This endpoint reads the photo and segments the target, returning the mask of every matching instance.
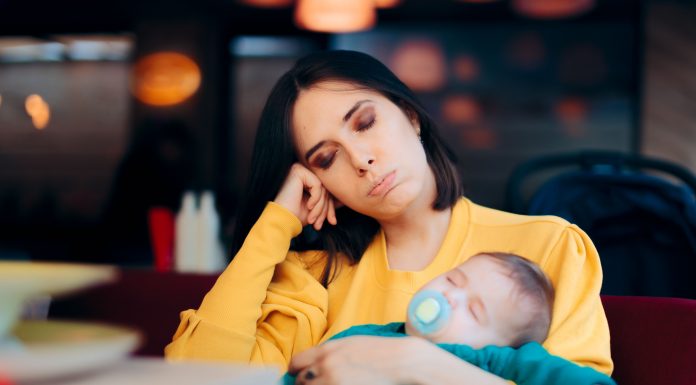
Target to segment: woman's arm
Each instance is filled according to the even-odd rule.
[[[319,230],[325,220],[336,225],[333,200],[316,176],[299,164],[294,164],[289,173],[274,202],[269,202],[247,237],[236,256],[205,297],[199,309],[182,312],[180,324],[171,343],[164,349],[168,359],[196,359],[275,363],[285,367],[294,352],[317,343],[326,329],[327,292],[306,269],[296,253],[288,253],[291,240],[301,232],[303,225],[312,224]]]
[[[602,281],[602,270],[597,250],[587,235],[575,225],[567,225],[548,255],[540,264],[551,279],[555,288],[555,299],[553,309],[553,317],[548,338],[544,343],[549,352],[582,365],[586,365],[606,374],[611,374],[613,367],[610,352],[608,323],[601,303],[600,292]]]
[[[424,384],[446,384],[508,385],[508,382],[462,360],[427,341],[416,337],[395,338],[366,336],[355,336],[331,341],[296,355],[291,362],[289,369],[290,373],[297,374],[298,383],[307,384]]]
[[[254,354],[256,359],[263,360],[264,354],[270,362],[278,362],[278,342],[265,337],[274,324],[272,314],[298,302],[292,287],[310,286],[314,281],[316,291],[324,291],[311,275],[300,266],[295,253],[287,254],[291,239],[301,231],[301,223],[292,213],[271,201],[253,228],[239,252],[205,297],[198,310],[189,310],[182,313],[182,319],[173,341],[164,351],[168,359],[205,359],[249,362]],[[299,318],[317,307],[304,304],[304,311],[296,311]],[[295,337],[292,330],[283,331],[289,340]],[[275,284],[271,284],[274,275],[280,275]]]

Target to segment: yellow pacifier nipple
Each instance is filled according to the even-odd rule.
[[[431,298],[427,298],[420,303],[417,308],[415,314],[418,319],[422,322],[426,324],[430,323],[437,318],[439,314],[441,309],[440,305],[437,300]]]

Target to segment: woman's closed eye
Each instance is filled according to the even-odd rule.
[[[332,152],[328,154],[320,154],[313,158],[312,165],[315,167],[323,169],[328,169],[332,164],[335,158],[335,156],[336,152]]]
[[[367,130],[374,126],[376,122],[376,118],[373,117],[364,121],[360,121],[358,124],[357,131],[359,132]]]
[[[374,106],[369,106],[359,111],[356,115],[356,118],[354,122],[354,131],[359,132],[365,131],[373,127],[376,122],[376,112]]]

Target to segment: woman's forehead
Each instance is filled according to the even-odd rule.
[[[341,111],[341,107],[348,109],[357,100],[364,98],[379,100],[385,99],[381,94],[369,88],[355,84],[343,81],[323,81],[305,89],[301,90],[295,103],[293,110],[293,115],[303,117],[309,114],[318,114],[323,115],[327,113],[333,113],[342,117],[345,111]],[[332,107],[332,109],[320,109],[321,104],[327,107]]]
[[[337,129],[346,123],[344,119],[347,113],[358,104],[369,102],[381,104],[389,100],[376,91],[343,81],[325,81],[316,84],[300,92],[293,108],[292,123],[294,135],[302,137],[315,134],[322,135],[318,132],[327,129]]]

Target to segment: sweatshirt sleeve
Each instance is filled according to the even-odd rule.
[[[250,231],[241,249],[205,297],[197,310],[190,309],[182,312],[180,324],[174,335],[173,340],[165,349],[165,356],[171,360],[190,359],[265,363],[286,367],[292,354],[317,344],[326,328],[326,312],[328,297],[325,289],[307,270],[299,255],[288,251],[291,239],[301,233],[301,223],[295,216],[280,205],[269,202],[259,219]]]
[[[599,293],[602,282],[602,272],[599,257],[596,249],[587,235],[575,225],[568,225],[562,233],[554,247],[542,262],[541,266],[551,279],[555,288],[555,298],[549,336],[543,344],[551,354],[563,357],[581,365],[589,366],[605,374],[611,374],[613,365],[610,354],[609,329]]]

